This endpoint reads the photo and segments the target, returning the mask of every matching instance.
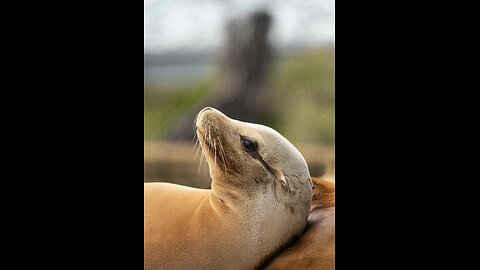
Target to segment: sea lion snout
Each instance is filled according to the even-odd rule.
[[[228,122],[229,118],[221,112],[214,108],[210,107],[205,107],[205,108],[201,110],[198,114],[196,118],[195,124],[196,128],[202,130],[206,129],[207,126],[212,126],[219,127],[224,125],[221,123]]]
[[[199,115],[203,113],[203,112],[208,110],[212,110],[215,108],[210,107],[206,107],[202,109],[199,113]]]
[[[202,115],[207,114],[222,115],[220,116],[226,117],[223,113],[216,109],[212,107],[204,107],[198,114],[198,115],[197,119],[201,117]]]

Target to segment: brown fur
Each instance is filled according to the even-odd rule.
[[[265,126],[243,122],[229,118],[219,111],[212,108],[205,108],[199,114],[196,120],[197,134],[202,151],[208,163],[212,182],[210,190],[193,188],[179,185],[164,183],[144,183],[144,269],[221,269],[236,270],[257,269],[270,257],[300,235],[307,223],[312,197],[312,184],[307,164],[300,152],[285,138],[274,130]],[[247,138],[256,144],[257,150],[247,150],[242,142],[243,138]]]
[[[285,269],[335,269],[335,184],[329,181],[312,177],[314,186],[313,191],[313,198],[307,225],[306,229],[300,238],[287,248],[282,250],[264,265],[262,269],[276,270]]]

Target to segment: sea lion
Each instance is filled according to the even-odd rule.
[[[308,217],[312,196],[312,184],[307,164],[301,154],[287,139],[271,128],[261,125],[243,122],[229,118],[216,109],[208,107],[200,111],[195,122],[197,136],[209,166],[212,181],[211,189],[200,189],[165,183],[144,183],[144,269],[257,269],[271,256],[290,242],[304,230]]]
[[[330,270],[335,268],[335,184],[329,181],[312,177],[314,186],[313,193],[313,198],[310,213],[305,231],[299,239],[289,247],[282,250],[267,262],[261,269],[266,270],[308,269],[325,270]]]

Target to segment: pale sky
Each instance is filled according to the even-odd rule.
[[[324,43],[333,43],[335,36],[335,0],[218,0],[144,0],[144,26],[145,52],[156,52],[210,50],[220,47],[223,43],[225,24],[229,19],[247,14],[252,11],[263,8],[270,12],[273,17],[273,26],[271,34],[271,41],[278,46],[284,46],[304,44],[313,46]]]

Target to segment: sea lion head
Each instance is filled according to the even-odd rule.
[[[195,123],[197,136],[205,156],[209,165],[212,182],[228,187],[233,187],[251,194],[261,191],[265,192],[265,187],[272,186],[276,199],[287,203],[293,197],[302,201],[309,206],[311,199],[312,184],[307,164],[300,152],[284,137],[272,128],[262,125],[235,120],[228,117],[214,108],[206,107],[198,113]]]

